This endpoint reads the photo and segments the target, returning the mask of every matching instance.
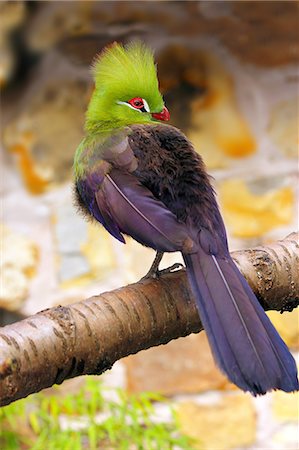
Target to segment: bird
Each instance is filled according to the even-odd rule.
[[[242,390],[256,396],[277,389],[289,392],[298,390],[297,368],[293,356],[267,316],[252,290],[230,256],[224,222],[220,213],[212,183],[201,157],[187,138],[179,129],[168,124],[170,115],[160,92],[156,66],[153,51],[141,41],[133,41],[125,45],[115,42],[104,48],[95,59],[92,68],[95,84],[86,113],[85,134],[75,153],[74,160],[74,184],[75,200],[79,209],[87,218],[98,222],[116,239],[125,244],[125,236],[130,236],[141,244],[158,252],[150,275],[157,271],[163,252],[182,252],[189,284],[216,363],[229,380]]]

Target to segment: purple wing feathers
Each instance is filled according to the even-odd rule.
[[[152,185],[138,179],[138,170],[144,175],[142,169],[143,159],[149,154],[140,152],[140,146],[149,145],[143,136],[152,137],[153,129],[136,133],[129,138],[121,136],[112,137],[102,149],[102,155],[107,160],[98,162],[85,179],[77,181],[77,188],[87,210],[118,240],[125,242],[123,234],[129,235],[142,244],[163,252],[181,251],[185,260],[188,277],[197,303],[198,309],[214,355],[219,366],[232,382],[244,390],[256,395],[264,393],[272,389],[281,389],[287,392],[298,390],[297,370],[293,357],[266,315],[251,289],[229,255],[225,229],[213,192],[201,162],[180,134],[176,139],[177,132],[163,127],[151,142],[152,153],[160,156],[161,152],[167,158],[177,152],[177,162],[185,158],[185,174],[182,181],[187,177],[189,194],[181,193],[181,185],[171,186],[172,192],[177,194],[177,202],[185,202],[188,207],[186,220],[177,212],[182,209],[164,195],[160,201],[160,191],[154,183],[153,192],[145,186]],[[135,137],[136,158],[131,146]],[[159,186],[160,171],[156,180]],[[160,142],[168,145],[166,150]]]
[[[129,174],[116,169],[113,169],[105,178],[100,191],[96,195],[98,206],[103,216],[108,218],[121,232],[129,235],[142,244],[163,251],[171,252],[176,251],[181,251],[184,247],[186,240],[191,241],[186,225],[178,222],[175,215],[168,210],[162,202],[156,199],[150,191],[139,182],[137,178]]]

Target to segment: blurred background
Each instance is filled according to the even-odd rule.
[[[1,23],[0,48],[1,127],[1,269],[0,318],[2,325],[58,304],[64,305],[136,281],[146,273],[155,253],[128,239],[126,247],[116,241],[101,228],[85,222],[74,207],[72,189],[72,163],[75,150],[83,136],[84,115],[93,87],[89,64],[105,45],[115,41],[124,43],[139,37],[155,50],[161,89],[171,116],[171,123],[184,131],[203,157],[214,182],[232,250],[265,243],[282,238],[298,228],[296,207],[298,200],[298,2],[164,1],[143,2],[2,1],[0,5]],[[123,387],[130,392],[156,391],[168,396],[177,407],[181,431],[200,440],[196,448],[215,449],[244,448],[291,449],[298,448],[297,412],[298,396],[279,392],[256,399],[242,393],[227,382],[214,365],[204,333],[199,333],[138,354],[121,361],[103,379],[109,384]],[[270,312],[271,318],[293,352],[298,350],[298,311],[282,314]],[[165,257],[164,266],[179,260],[179,254]]]

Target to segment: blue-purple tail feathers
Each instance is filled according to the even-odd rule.
[[[264,394],[268,391],[278,389],[289,392],[298,390],[297,368],[294,360],[286,345],[281,338],[270,321],[244,278],[230,257],[222,258],[207,253],[200,247],[196,254],[184,255],[188,275],[197,304],[200,316],[208,337],[216,362],[229,379],[243,390],[251,392],[253,395]]]

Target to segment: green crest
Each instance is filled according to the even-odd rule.
[[[124,46],[118,43],[114,43],[106,48],[99,56],[93,64],[93,71],[95,82],[95,89],[87,113],[87,130],[92,131],[97,129],[102,130],[106,128],[110,129],[132,123],[139,123],[150,122],[151,118],[150,114],[141,114],[126,107],[122,107],[116,102],[126,102],[135,97],[140,97],[146,100],[149,106],[151,112],[160,112],[164,105],[162,97],[159,91],[156,67],[152,51],[142,43],[138,41]],[[116,124],[111,127],[111,123]]]

